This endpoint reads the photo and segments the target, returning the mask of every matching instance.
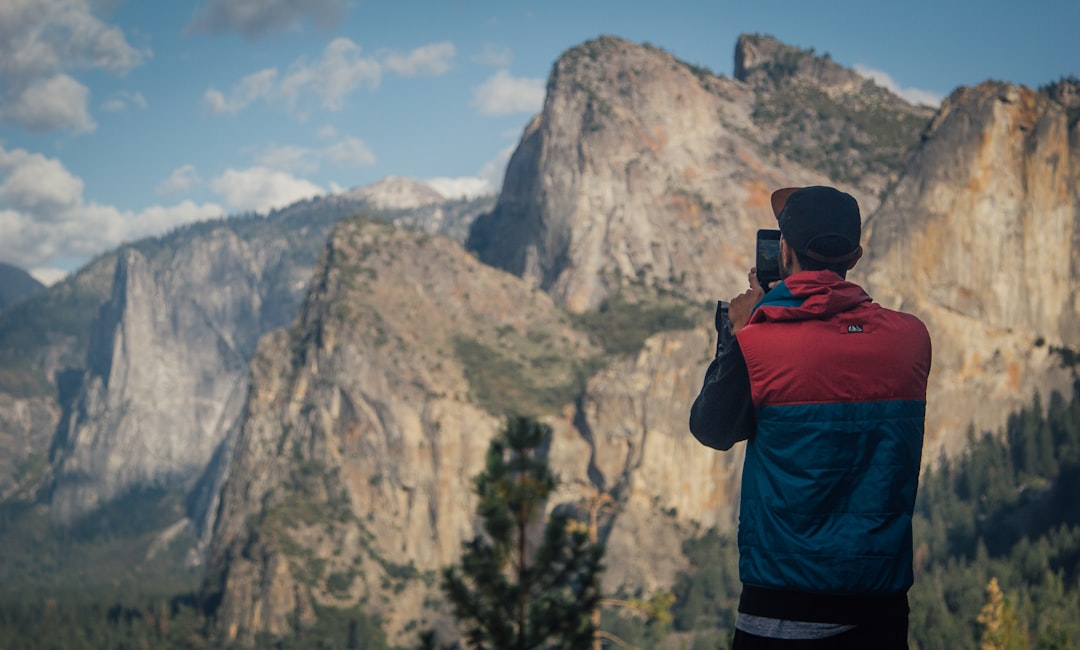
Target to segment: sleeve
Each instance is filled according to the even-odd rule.
[[[756,427],[756,419],[751,397],[750,380],[745,360],[736,338],[732,337],[724,345],[718,345],[716,358],[711,362],[706,372],[702,388],[691,408],[689,422],[690,431],[698,441],[707,446],[724,451],[728,450],[737,442],[749,439]]]

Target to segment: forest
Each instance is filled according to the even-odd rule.
[[[1009,417],[1003,431],[970,433],[964,454],[924,464],[914,520],[916,582],[910,594],[911,618],[909,639],[911,650],[941,650],[961,648],[1052,650],[1080,647],[1080,488],[1080,383],[1076,383],[1070,396],[1054,392],[1046,401],[1037,394],[1032,404]],[[128,593],[113,598],[16,598],[9,591],[0,604],[0,648],[72,650],[165,648],[190,649],[218,647],[210,634],[211,623],[196,594],[153,596]],[[711,530],[687,540],[682,548],[691,569],[679,576],[662,615],[636,616],[604,609],[600,630],[638,648],[668,647],[693,649],[728,648],[739,594],[736,545],[733,537]],[[260,640],[260,648],[390,648],[378,622],[358,609],[319,611],[319,623],[296,637]],[[650,598],[656,595],[614,594],[614,599]]]

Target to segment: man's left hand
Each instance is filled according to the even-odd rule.
[[[730,300],[729,313],[729,318],[732,324],[732,329],[735,333],[747,323],[754,308],[765,294],[765,290],[761,287],[756,274],[756,268],[751,268],[748,275],[750,289]]]

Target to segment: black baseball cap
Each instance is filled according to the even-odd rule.
[[[861,217],[857,201],[850,195],[828,186],[811,186],[798,188],[785,188],[777,190],[771,195],[771,203],[783,238],[799,253],[826,264],[849,262],[860,255]]]

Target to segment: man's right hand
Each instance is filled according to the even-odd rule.
[[[754,308],[765,294],[765,290],[761,286],[757,279],[756,268],[751,268],[748,275],[750,289],[730,300],[729,315],[733,332],[737,332],[747,323]]]

